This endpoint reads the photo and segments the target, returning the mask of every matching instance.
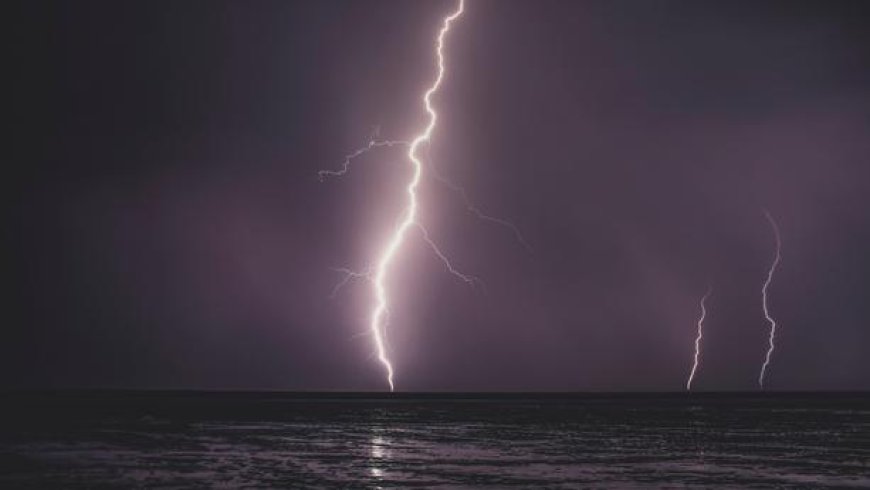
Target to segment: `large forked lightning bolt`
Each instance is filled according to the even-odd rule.
[[[770,325],[770,329],[768,341],[768,349],[766,353],[765,359],[760,371],[758,382],[760,388],[764,388],[764,378],[772,356],[775,346],[775,339],[777,324],[770,314],[768,306],[768,289],[772,281],[773,276],[781,258],[781,238],[778,226],[770,213],[764,209],[764,214],[770,225],[774,233],[776,248],[773,262],[772,262],[765,281],[762,288],[763,310],[766,319]]]
[[[712,291],[712,285],[709,285],[705,293],[700,300],[700,309],[701,313],[697,323],[697,333],[695,341],[694,361],[687,381],[686,387],[687,391],[691,390],[691,386],[695,376],[695,374],[699,364],[701,348],[701,342],[703,338],[703,324],[707,313],[705,303]]]
[[[403,243],[408,230],[415,226],[420,226],[417,222],[418,199],[416,191],[421,180],[423,163],[418,155],[419,146],[429,141],[437,123],[438,115],[432,104],[431,99],[441,86],[445,71],[443,50],[445,38],[452,24],[464,11],[464,0],[459,0],[456,10],[445,18],[437,37],[436,50],[438,70],[436,79],[423,95],[423,101],[429,120],[424,130],[412,139],[407,155],[413,166],[413,175],[406,188],[408,196],[407,205],[403,217],[383,251],[374,270],[373,278],[376,300],[376,304],[371,316],[370,329],[374,338],[378,359],[386,370],[388,383],[392,392],[394,389],[394,369],[386,351],[384,335],[386,316],[388,312],[389,298],[386,281],[390,267]],[[451,272],[455,271],[439,250],[438,255],[448,266]],[[431,246],[432,244],[424,230],[424,237]]]

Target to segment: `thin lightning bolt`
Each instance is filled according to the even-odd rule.
[[[337,170],[321,170],[317,172],[318,179],[322,182],[331,177],[341,177],[349,172],[352,162],[359,157],[375,149],[384,147],[407,146],[411,143],[407,141],[399,140],[378,140],[376,132],[370,139],[367,145],[345,156],[342,166]]]
[[[405,241],[408,231],[415,226],[420,230],[422,238],[444,264],[450,274],[471,285],[480,284],[479,278],[459,272],[431,238],[427,230],[418,220],[418,204],[417,189],[422,179],[423,163],[418,153],[421,146],[430,141],[438,120],[438,115],[431,101],[433,95],[439,90],[445,75],[444,43],[453,22],[464,13],[464,0],[458,0],[456,10],[444,18],[436,40],[435,49],[438,70],[436,78],[423,94],[422,101],[429,118],[427,126],[411,140],[379,140],[377,130],[371,137],[368,145],[347,155],[339,170],[323,170],[317,173],[321,181],[331,177],[340,177],[348,172],[354,160],[377,148],[400,146],[408,147],[407,156],[413,168],[413,173],[406,187],[407,201],[399,222],[374,267],[361,272],[340,268],[335,270],[345,275],[333,291],[333,296],[350,281],[362,278],[370,280],[373,284],[376,302],[372,310],[369,329],[374,339],[377,358],[386,371],[390,391],[394,391],[394,369],[387,352],[385,331],[388,323],[390,297],[387,285],[387,278],[394,260]],[[477,211],[477,216],[497,222],[504,221],[489,217]],[[468,205],[468,200],[463,191],[463,197]]]
[[[335,298],[343,287],[353,280],[362,279],[371,279],[372,274],[371,267],[367,268],[361,272],[342,267],[337,267],[332,269],[336,272],[341,272],[344,276],[334,287],[330,295],[330,298]]]
[[[703,337],[703,324],[706,317],[706,301],[712,292],[712,285],[709,285],[705,293],[700,300],[700,309],[701,313],[697,323],[697,335],[695,341],[694,361],[687,381],[686,388],[687,391],[691,390],[691,386],[693,382],[699,364],[701,349],[701,344]]]
[[[476,284],[482,287],[483,285],[481,280],[475,276],[465,274],[454,268],[445,254],[440,249],[430,237],[427,229],[418,223],[415,223],[421,231],[424,241],[428,244],[435,254],[444,264],[448,272],[464,282],[472,286]]]
[[[425,92],[423,98],[424,105],[429,117],[429,122],[422,133],[418,134],[411,142],[407,155],[414,167],[414,173],[407,187],[408,203],[404,218],[399,224],[376,266],[374,278],[374,284],[377,303],[372,314],[370,328],[374,336],[379,361],[382,363],[387,372],[387,380],[391,391],[395,390],[393,366],[387,355],[384,344],[384,317],[388,309],[388,294],[386,284],[386,278],[389,268],[402,244],[407,230],[416,224],[418,204],[416,190],[422,175],[422,162],[417,154],[418,148],[424,143],[429,141],[436,125],[438,116],[431,102],[431,98],[440,88],[445,72],[443,48],[446,35],[450,29],[452,22],[464,12],[464,0],[459,0],[457,9],[444,19],[437,38],[436,50],[438,73],[434,82]]]
[[[765,209],[764,214],[770,225],[774,234],[776,247],[774,259],[768,271],[767,277],[762,288],[763,309],[765,317],[770,325],[770,331],[768,341],[768,348],[763,365],[762,365],[758,380],[760,389],[764,387],[764,378],[772,356],[775,346],[775,337],[777,324],[770,314],[768,306],[768,289],[772,281],[773,276],[778,265],[781,259],[781,238],[778,226],[770,213]]]
[[[432,170],[433,177],[455,193],[459,195],[468,211],[477,218],[506,228],[511,231],[518,243],[526,249],[531,255],[532,249],[516,225],[504,219],[485,214],[471,201],[466,191],[463,187],[456,184],[440,174],[434,165],[429,165]]]

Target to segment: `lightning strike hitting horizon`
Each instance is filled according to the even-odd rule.
[[[770,330],[768,340],[768,348],[760,372],[758,381],[760,388],[764,389],[764,378],[772,356],[775,346],[775,339],[777,324],[770,314],[768,304],[768,289],[772,281],[774,274],[781,259],[781,238],[778,226],[770,213],[765,209],[764,214],[772,228],[775,239],[775,254],[762,289],[763,311],[766,319],[770,325]]]
[[[712,291],[712,285],[709,285],[705,293],[700,300],[700,309],[701,313],[697,323],[697,333],[695,341],[695,348],[693,364],[687,381],[686,388],[687,391],[691,390],[691,386],[693,382],[699,364],[701,349],[701,344],[703,337],[703,324],[707,313],[705,303]]]
[[[432,239],[426,229],[418,220],[418,202],[417,189],[423,176],[423,162],[418,153],[420,146],[430,141],[438,120],[438,114],[433,105],[431,99],[441,86],[445,73],[444,43],[453,22],[464,13],[464,0],[458,0],[456,9],[443,19],[435,44],[435,53],[437,61],[437,76],[423,94],[422,101],[428,117],[427,126],[410,140],[379,140],[377,130],[366,146],[348,154],[339,170],[321,170],[317,177],[322,181],[329,177],[343,176],[348,172],[353,160],[374,149],[384,147],[404,146],[408,148],[407,157],[412,166],[413,173],[406,187],[407,201],[400,220],[374,266],[362,272],[357,272],[344,268],[334,269],[346,275],[333,289],[332,297],[351,280],[362,278],[369,279],[373,286],[376,301],[370,317],[369,330],[374,339],[378,361],[384,366],[390,391],[394,391],[394,369],[387,351],[385,331],[388,322],[390,294],[387,285],[387,279],[392,263],[405,241],[406,235],[411,228],[418,228],[423,240],[444,264],[448,272],[469,285],[482,284],[478,278],[458,271]]]
[[[443,80],[445,71],[443,48],[445,36],[450,29],[452,22],[464,13],[464,0],[458,0],[457,10],[445,17],[437,38],[436,51],[438,70],[436,79],[423,95],[423,102],[430,119],[424,130],[412,139],[407,155],[414,168],[413,176],[407,187],[408,201],[404,219],[400,222],[377,264],[373,278],[377,304],[372,313],[370,328],[374,336],[378,358],[387,372],[387,380],[391,391],[395,390],[394,379],[394,369],[384,346],[384,317],[387,313],[389,298],[386,283],[386,278],[390,265],[404,241],[407,230],[415,225],[419,226],[416,221],[418,204],[416,190],[422,175],[422,162],[417,155],[418,148],[424,143],[429,141],[437,123],[438,115],[431,102],[432,95],[438,91]],[[455,270],[447,262],[450,269]],[[439,253],[440,258],[446,258]]]

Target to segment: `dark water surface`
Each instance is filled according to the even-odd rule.
[[[264,393],[70,392],[0,395],[4,416],[0,422],[0,488],[209,487],[272,487],[339,488],[420,487],[469,488],[482,486],[532,488],[870,488],[870,394],[546,395],[327,395]]]

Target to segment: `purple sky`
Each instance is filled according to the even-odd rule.
[[[454,280],[414,233],[395,264],[393,306],[388,337],[399,390],[681,390],[690,367],[699,299],[712,281],[702,359],[694,387],[704,390],[754,390],[768,332],[759,296],[775,244],[761,208],[768,207],[783,231],[782,263],[770,289],[770,307],[781,328],[767,380],[771,389],[870,389],[870,42],[866,30],[870,5],[856,1],[467,1],[467,11],[447,39],[448,75],[435,102],[442,116],[428,154],[443,174],[464,187],[481,211],[515,222],[533,249],[531,255],[503,228],[475,219],[449,189],[428,177],[421,186],[421,219],[456,266],[486,282],[485,294]],[[362,281],[328,297],[340,277],[331,267],[363,268],[377,256],[397,219],[410,169],[401,148],[370,152],[342,179],[318,183],[317,170],[340,166],[345,154],[365,144],[374,126],[384,138],[409,139],[425,122],[419,95],[433,75],[432,41],[453,1],[317,1],[237,2],[103,1],[23,3],[13,10],[12,140],[6,231],[11,286],[0,348],[0,387],[113,387],[326,390],[382,390],[386,383],[366,333],[372,290]]]

